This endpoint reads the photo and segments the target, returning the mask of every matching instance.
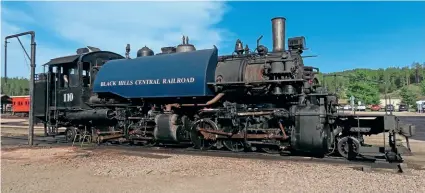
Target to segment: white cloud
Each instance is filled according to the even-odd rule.
[[[42,26],[45,30],[55,34],[55,35],[81,47],[88,45],[98,47],[103,50],[113,51],[124,55],[126,43],[131,44],[131,57],[135,57],[137,50],[146,45],[158,53],[161,47],[168,46],[175,46],[181,43],[182,35],[189,36],[190,42],[198,49],[212,48],[214,44],[220,48],[230,44],[226,40],[234,41],[228,38],[232,34],[226,30],[215,27],[228,9],[223,2],[210,2],[202,1],[200,2],[30,2],[31,11],[27,12],[10,10],[3,17],[15,17],[20,14],[23,22],[31,22],[36,21],[37,25]],[[61,49],[57,43],[51,42],[40,43],[38,39],[37,44],[37,65],[43,64],[53,57],[74,54],[77,47],[72,50]],[[17,54],[15,64],[23,60],[23,55],[18,42],[14,40],[14,46],[20,49],[12,51],[12,45],[8,43],[8,62],[9,70],[12,63],[12,52]],[[9,35],[22,30],[19,26],[11,25],[2,19],[2,40],[5,34]],[[29,53],[29,38],[25,38],[26,44]],[[55,45],[58,47],[43,47],[43,45]],[[26,17],[25,13],[37,13]],[[21,70],[27,70],[24,63]]]
[[[137,50],[145,45],[153,49],[157,54],[163,46],[174,46],[180,43],[182,35],[187,35],[192,43],[199,49],[210,48],[214,45],[220,46],[228,32],[223,29],[213,28],[222,18],[227,9],[223,2],[101,2],[48,2],[50,3],[36,5],[36,9],[38,13],[46,13],[43,18],[48,24],[53,26],[54,30],[67,39],[78,42],[81,46],[90,45],[106,50],[109,50],[124,54],[126,43],[131,43],[133,57]]]

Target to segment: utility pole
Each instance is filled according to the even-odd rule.
[[[28,144],[32,146],[33,145],[34,131],[34,106],[35,100],[34,102],[35,89],[34,91],[35,80],[34,80],[36,64],[35,63],[36,52],[35,33],[34,31],[27,31],[29,32],[25,32],[5,37],[5,57],[4,55],[5,63],[5,79],[7,82],[7,44],[7,40],[13,38],[17,38],[23,49],[24,49],[25,53],[27,53],[24,47],[19,39],[20,36],[29,35],[31,35],[31,48],[30,65],[31,69],[30,78],[29,91],[30,89],[30,107],[29,118],[28,139]]]

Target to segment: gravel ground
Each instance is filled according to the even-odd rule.
[[[395,174],[389,171],[376,171],[368,173],[356,170],[347,166],[338,166],[326,164],[302,163],[283,161],[256,160],[178,155],[168,155],[147,153],[140,156],[123,155],[114,150],[77,151],[73,148],[30,149],[26,148],[2,149],[2,182],[1,192],[53,192],[57,193],[66,192],[160,192],[168,193],[177,192],[187,193],[192,192],[224,192],[328,192],[425,192],[424,179],[425,171],[411,170],[406,174]]]
[[[326,164],[308,163],[297,163],[285,161],[253,160],[230,158],[207,157],[183,155],[171,155],[144,153],[134,156],[124,155],[113,150],[80,151],[70,148],[30,149],[26,148],[2,149],[1,180],[1,192],[53,192],[57,193],[66,192],[167,192],[212,192],[216,193],[235,192],[373,192],[425,192],[425,171],[411,170],[406,174],[395,174],[391,171],[375,171],[371,173],[367,173],[356,170],[348,166],[338,166]],[[403,157],[406,159],[425,164],[425,146],[423,141],[411,140],[414,156]],[[14,134],[23,133],[17,128],[6,128],[2,125],[2,136],[6,133]],[[370,142],[381,142],[382,136],[367,137]],[[42,129],[36,129],[36,133],[42,133]]]

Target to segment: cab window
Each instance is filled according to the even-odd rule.
[[[90,69],[90,65],[91,66],[89,62],[83,62],[82,77],[83,87],[90,87],[91,83]]]
[[[74,65],[73,65],[69,67],[68,68],[69,82],[69,86],[72,87],[78,87],[79,83],[78,70],[78,66]]]

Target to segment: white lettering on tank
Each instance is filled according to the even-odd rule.
[[[115,81],[117,80],[110,81],[106,81],[100,82],[100,86],[102,87],[117,86],[127,86],[138,85],[136,86],[143,85],[147,85],[166,84],[188,84],[196,82],[194,77],[184,77],[182,78],[163,78],[162,81],[159,79],[151,79],[131,80],[121,80]]]

